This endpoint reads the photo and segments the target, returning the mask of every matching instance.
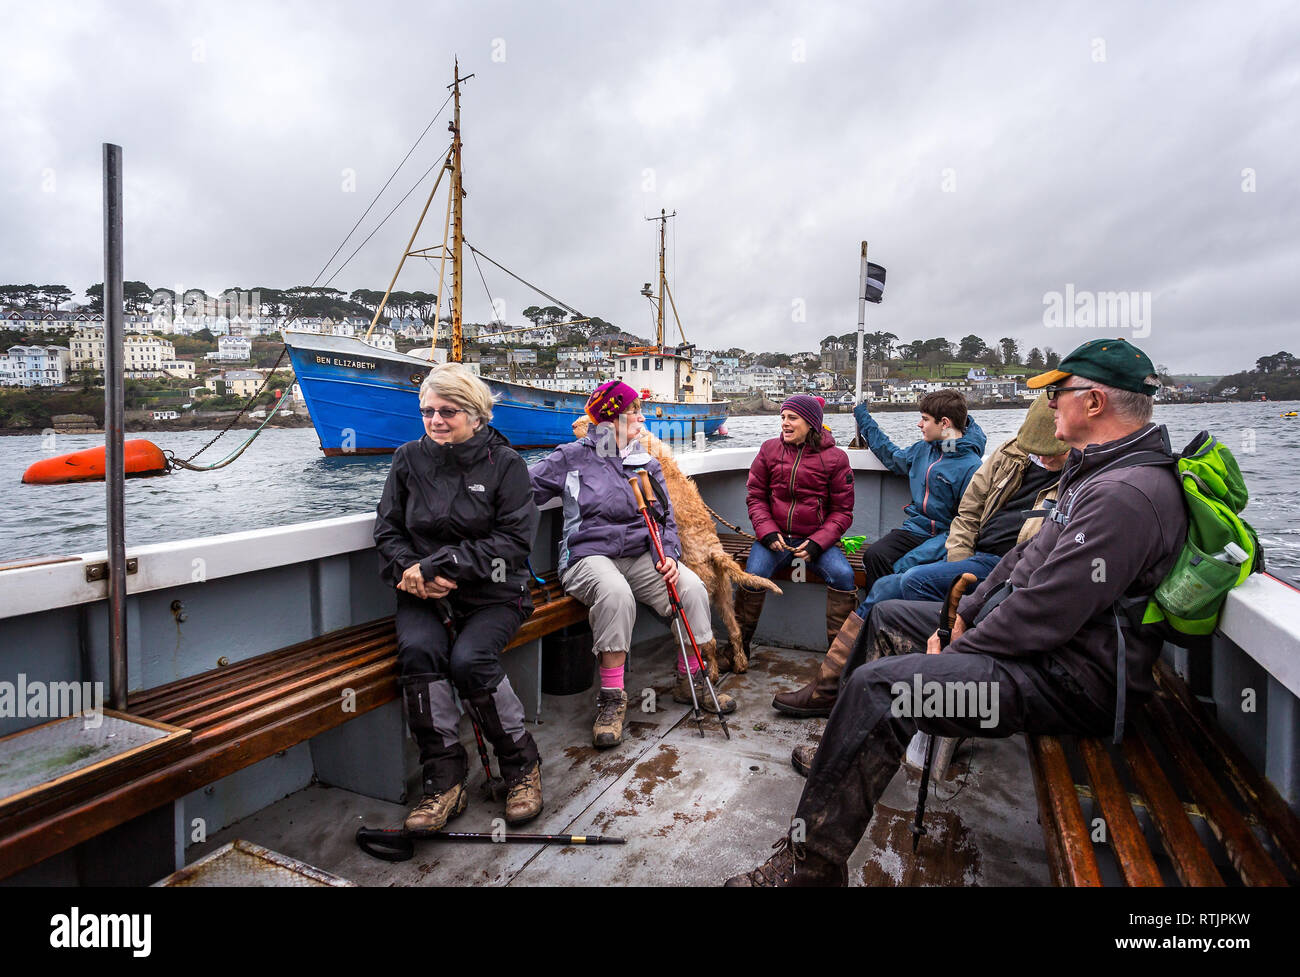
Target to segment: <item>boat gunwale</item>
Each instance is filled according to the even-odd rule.
[[[127,576],[127,596],[194,585],[194,560],[202,560],[204,582],[372,550],[374,513],[367,511],[284,525],[129,547],[127,556],[138,560],[138,572]],[[1231,640],[1292,694],[1300,698],[1300,590],[1268,574],[1255,574],[1229,593],[1217,632]],[[108,554],[103,550],[60,557],[49,557],[8,568],[0,567],[0,620],[107,600],[107,581],[86,581],[86,565],[105,562]],[[758,446],[689,451],[675,456],[687,476],[746,472],[759,450]],[[868,449],[847,451],[854,471],[893,475]],[[558,498],[539,507],[544,510],[559,508]]]

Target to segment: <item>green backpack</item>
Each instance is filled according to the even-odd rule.
[[[1159,632],[1171,643],[1190,648],[1208,647],[1209,637],[1216,628],[1227,593],[1253,573],[1264,570],[1263,554],[1255,531],[1239,514],[1247,504],[1248,492],[1237,463],[1230,451],[1204,430],[1177,457],[1177,467],[1188,517],[1188,538],[1175,563],[1147,603],[1140,624],[1159,627]]]

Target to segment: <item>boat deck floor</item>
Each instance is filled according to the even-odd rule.
[[[726,676],[722,686],[738,699],[738,710],[728,717],[732,738],[725,740],[715,717],[706,718],[701,738],[687,708],[671,701],[671,645],[632,655],[626,681],[630,710],[623,744],[600,752],[589,745],[595,693],[544,697],[541,723],[530,726],[542,756],[544,811],[524,832],[615,835],[627,838],[625,846],[577,847],[422,842],[409,862],[389,863],[367,856],[353,842],[357,826],[399,827],[407,808],[317,784],[289,796],[187,849],[190,862],[232,839],[243,838],[362,885],[712,885],[762,862],[785,831],[805,782],[789,764],[792,747],[819,739],[826,721],[787,718],[771,708],[772,694],[802,685],[816,673],[820,655],[805,651],[759,647],[747,674]],[[933,785],[925,816],[931,834],[922,840],[920,857],[911,855],[909,831],[920,774],[903,765],[880,801],[868,832],[849,863],[851,885],[1050,885],[1023,737],[963,743],[946,780]],[[477,792],[482,776],[467,719],[461,733],[471,757],[471,800],[468,810],[448,826],[453,830],[490,832],[504,807]],[[656,711],[642,711],[652,689]]]

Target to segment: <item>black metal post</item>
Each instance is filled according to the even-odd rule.
[[[116,710],[125,710],[127,693],[126,576],[124,507],[124,443],[123,259],[122,176],[122,151],[120,146],[104,143],[103,148],[105,243],[105,275],[102,295],[105,327],[105,415],[107,526],[110,680],[110,704]]]

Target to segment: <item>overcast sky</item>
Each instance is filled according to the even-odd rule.
[[[294,3],[0,2],[4,58],[0,71],[0,283],[66,283],[79,293],[102,278],[101,142],[124,146],[127,278],[174,288],[309,284],[445,99],[455,54],[470,79],[463,93],[466,237],[483,251],[576,308],[645,334],[651,314],[638,289],[654,276],[656,236],[647,216],[670,210],[669,274],[689,338],[703,348],[815,349],[822,336],[856,328],[860,241],[889,270],[884,304],[868,307],[867,327],[910,339],[973,334],[1066,352],[1086,339],[1125,334],[1177,372],[1228,373],[1282,348],[1297,352],[1295,307],[1300,225],[1300,7],[1285,3],[705,3]],[[427,194],[427,181],[332,284],[344,290],[385,287]],[[1070,286],[1077,293],[1147,292],[1151,310],[1104,329],[1045,325],[1045,300]],[[445,112],[361,228],[365,235],[446,148]],[[512,320],[539,299],[486,265],[488,284]],[[466,286],[467,319],[489,319],[488,299],[471,263]],[[435,291],[437,268],[409,262],[398,288]]]

